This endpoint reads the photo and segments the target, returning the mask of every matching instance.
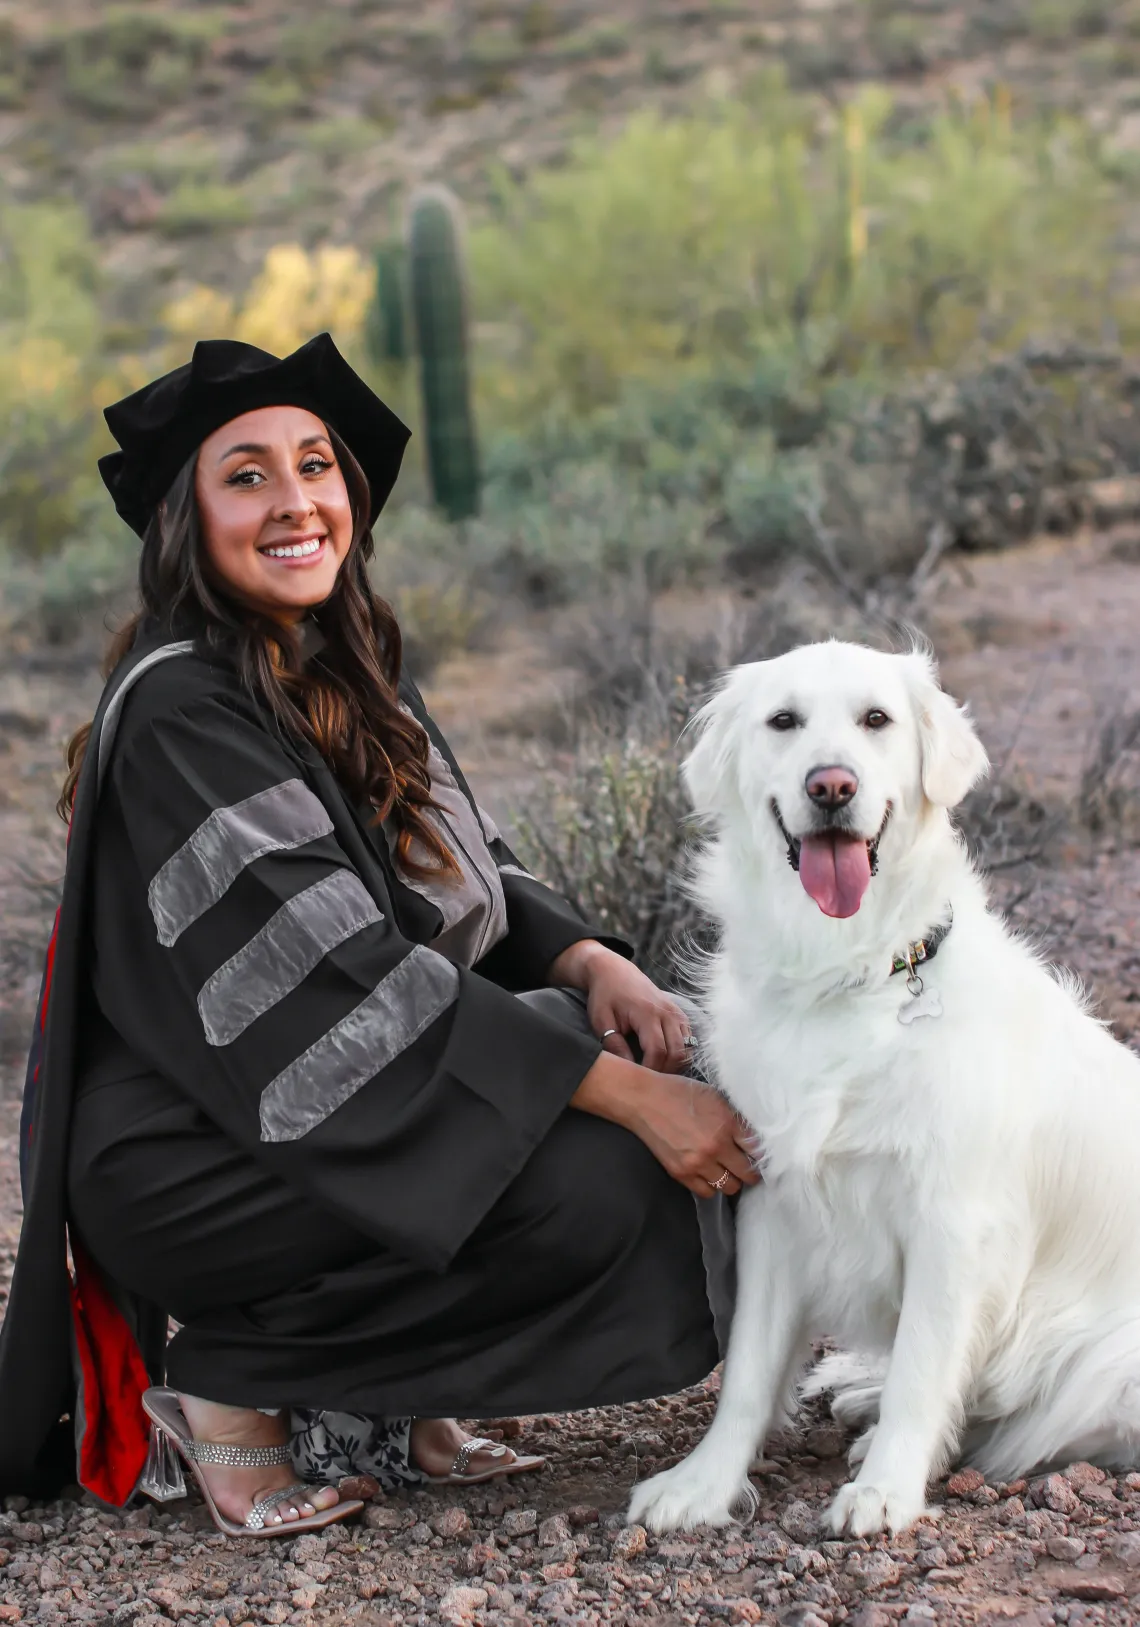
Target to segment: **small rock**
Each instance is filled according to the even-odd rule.
[[[1097,1507],[1107,1508],[1118,1505],[1118,1500],[1114,1491],[1110,1486],[1097,1483],[1085,1483],[1078,1486],[1078,1493],[1082,1502]]]
[[[848,1617],[848,1627],[892,1627],[893,1617],[882,1608],[872,1604],[864,1604],[852,1615]]]
[[[755,1557],[765,1563],[782,1563],[788,1552],[788,1544],[778,1533],[770,1529],[766,1529],[756,1532],[753,1541]]]
[[[16,1522],[11,1526],[10,1535],[13,1539],[31,1544],[42,1544],[44,1540],[44,1533],[43,1526],[37,1522]]]
[[[567,1518],[571,1526],[575,1530],[590,1526],[600,1524],[600,1511],[592,1505],[575,1505],[567,1510]]]
[[[411,1529],[408,1534],[409,1544],[416,1546],[426,1546],[431,1540],[434,1533],[429,1525],[423,1521],[418,1521]]]
[[[1112,1557],[1127,1568],[1132,1569],[1140,1567],[1140,1533],[1128,1532],[1113,1536],[1108,1543],[1108,1550]]]
[[[814,1510],[804,1501],[798,1500],[791,1503],[779,1517],[779,1525],[796,1543],[805,1544],[815,1538],[818,1532],[818,1519]]]
[[[372,1529],[392,1531],[402,1529],[405,1524],[405,1516],[408,1511],[397,1507],[374,1504],[364,1510],[363,1519],[365,1526]]]
[[[1124,1479],[1123,1485],[1130,1491],[1134,1493],[1140,1491],[1140,1473],[1134,1472],[1130,1472]]]
[[[949,1560],[945,1550],[942,1546],[937,1545],[923,1549],[918,1554],[916,1560],[918,1568],[924,1572],[947,1567]]]
[[[500,1526],[505,1536],[513,1538],[535,1532],[538,1524],[538,1515],[534,1508],[507,1511]]]
[[[761,1606],[752,1600],[741,1599],[732,1602],[729,1606],[727,1618],[730,1623],[758,1623],[763,1621],[765,1613]],[[813,1616],[813,1621],[820,1619]]]
[[[292,1589],[291,1598],[294,1606],[300,1609],[313,1609],[317,1603],[322,1590],[318,1585],[313,1584]]]
[[[865,1592],[871,1592],[896,1585],[900,1577],[900,1566],[885,1553],[879,1550],[866,1553],[854,1551],[847,1558],[845,1572],[855,1586]]]
[[[916,1601],[909,1606],[903,1620],[907,1622],[926,1623],[937,1621],[937,1612],[933,1606],[924,1601]]]
[[[442,1618],[454,1620],[468,1619],[487,1604],[488,1594],[487,1589],[463,1585],[452,1585],[443,1595],[439,1602],[439,1613]]]
[[[486,1566],[493,1564],[497,1558],[498,1550],[493,1544],[482,1542],[474,1542],[462,1555],[460,1565],[461,1572],[468,1577],[480,1574]]]
[[[9,1622],[13,1623],[21,1621],[22,1616],[22,1611],[19,1606],[10,1604],[4,1604],[0,1606],[0,1622]]]
[[[572,1540],[572,1531],[570,1521],[566,1514],[555,1514],[542,1521],[538,1528],[538,1542],[541,1547],[551,1547]]]
[[[828,1425],[815,1428],[808,1431],[805,1437],[805,1447],[809,1454],[818,1459],[825,1460],[843,1456],[847,1436],[843,1430],[835,1426]]]
[[[447,1508],[429,1522],[435,1534],[450,1542],[471,1529],[471,1521],[465,1509],[457,1505]]]
[[[1046,1539],[1046,1550],[1050,1557],[1059,1561],[1072,1563],[1084,1553],[1086,1545],[1082,1539],[1074,1537],[1053,1535]]]
[[[1071,1485],[1076,1488],[1103,1483],[1108,1477],[1104,1470],[1088,1462],[1078,1461],[1068,1466],[1063,1472],[1063,1478]]]
[[[327,1543],[324,1537],[315,1533],[305,1533],[295,1540],[290,1551],[292,1559],[299,1565],[306,1565],[314,1561],[322,1561],[327,1551]]]
[[[976,1469],[966,1468],[953,1473],[947,1481],[947,1495],[964,1499],[979,1490],[985,1483],[985,1476]]]
[[[574,1577],[577,1568],[576,1559],[567,1559],[555,1560],[544,1565],[542,1571],[544,1580],[549,1583]]]
[[[614,1558],[620,1560],[629,1560],[645,1552],[647,1541],[647,1533],[644,1527],[634,1524],[622,1528],[613,1539],[612,1552]]]
[[[560,1578],[540,1594],[537,1602],[540,1609],[548,1611],[569,1606],[576,1597],[578,1583],[572,1579]]]
[[[1106,1575],[1094,1575],[1087,1573],[1075,1573],[1070,1577],[1053,1582],[1057,1591],[1067,1596],[1088,1601],[1106,1601],[1122,1597],[1127,1591],[1125,1584],[1120,1579]]]
[[[26,1496],[13,1494],[5,1497],[3,1506],[6,1512],[19,1514],[25,1512],[29,1506],[29,1500]]]
[[[379,1482],[370,1474],[362,1473],[345,1476],[337,1482],[337,1489],[341,1500],[360,1500],[367,1503],[380,1492]]]
[[[1058,1513],[1069,1515],[1075,1513],[1080,1506],[1080,1500],[1070,1484],[1060,1473],[1054,1473],[1035,1483],[1031,1490],[1033,1501]]]

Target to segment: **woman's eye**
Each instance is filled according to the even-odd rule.
[[[260,470],[251,467],[240,469],[227,478],[227,484],[233,485],[248,489],[253,487],[255,483],[264,479]]]
[[[784,710],[773,714],[768,720],[768,726],[778,732],[786,732],[797,728],[800,724],[800,720],[796,714],[790,711]]]
[[[305,460],[301,467],[304,474],[321,474],[333,466],[331,461],[318,456],[314,456]]]
[[[878,730],[883,728],[892,721],[886,712],[877,708],[872,708],[864,716],[863,723],[866,728],[873,730]]]

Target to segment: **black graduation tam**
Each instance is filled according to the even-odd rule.
[[[371,490],[373,523],[383,507],[396,480],[410,431],[345,361],[327,331],[313,338],[284,359],[237,340],[202,340],[196,344],[190,361],[107,408],[104,417],[121,450],[100,458],[99,471],[121,517],[142,537],[153,513],[182,467],[206,436],[240,414],[271,405],[292,405],[308,409],[337,431],[362,466]]]

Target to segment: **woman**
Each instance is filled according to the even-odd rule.
[[[200,342],[191,362],[107,410],[120,449],[99,466],[120,513],[142,537],[140,615],[127,631],[93,725],[72,743],[68,867],[29,1095],[25,1222],[0,1353],[0,1488],[19,1491],[75,1475],[58,1426],[75,1429],[80,1480],[112,1502],[131,1495],[147,1449],[139,1395],[164,1370],[172,1391],[148,1391],[146,1409],[192,1465],[223,1530],[296,1531],[352,1512],[332,1488],[299,1487],[288,1465],[286,1408],[415,1418],[409,1450],[418,1471],[461,1480],[529,1466],[492,1442],[468,1442],[450,1415],[571,1409],[673,1390],[704,1375],[717,1357],[693,1193],[732,1194],[754,1177],[745,1134],[717,1094],[678,1076],[692,1045],[684,1013],[517,861],[481,811],[401,664],[398,626],[367,582],[372,526],[395,480],[408,433],[321,335],[283,361],[235,341]],[[164,1490],[153,1456],[143,1485]],[[167,1314],[182,1326],[163,1351]]]

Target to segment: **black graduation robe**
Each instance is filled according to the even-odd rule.
[[[703,1375],[717,1359],[693,1203],[628,1131],[565,1108],[600,1046],[514,995],[540,986],[560,950],[592,932],[567,903],[524,872],[496,832],[486,842],[506,903],[506,934],[469,970],[429,947],[446,923],[431,899],[403,884],[385,849],[320,757],[267,720],[225,665],[155,633],[141,638],[106,687],[81,778],[26,1110],[26,1217],[0,1349],[0,1490],[27,1490],[76,1477],[56,1424],[71,1412],[82,1483],[120,1504],[130,1494],[146,1445],[137,1395],[149,1376],[233,1404],[465,1415],[572,1408],[672,1390]],[[471,793],[412,685],[401,696],[444,757],[464,798]],[[166,1353],[162,1336],[167,1312],[185,1324]]]

